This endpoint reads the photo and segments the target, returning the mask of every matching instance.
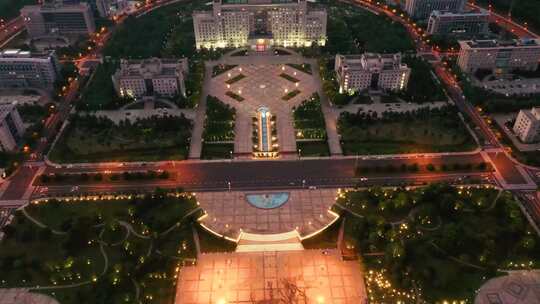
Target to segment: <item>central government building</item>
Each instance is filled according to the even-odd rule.
[[[196,44],[197,49],[205,48],[248,47],[257,51],[264,51],[273,46],[292,47],[310,46],[315,43],[319,45],[324,45],[326,40],[326,31],[327,15],[325,9],[309,9],[306,0],[213,0],[213,11],[195,11],[193,16]]]

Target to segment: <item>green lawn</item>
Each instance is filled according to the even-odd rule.
[[[312,74],[311,65],[312,64],[308,64],[304,63],[302,64],[287,64],[287,65],[305,73],[310,75]]]
[[[301,91],[296,89],[288,93],[282,97],[282,100],[287,101],[293,98],[297,95],[301,93]]]
[[[229,79],[225,81],[225,83],[230,85],[235,83],[241,80],[246,77],[248,77],[241,73],[237,75],[232,78]]]
[[[300,82],[301,81],[296,78],[285,73],[281,73],[279,76],[291,82],[296,83]]]
[[[192,125],[191,121],[183,117],[149,118],[132,123],[124,123],[117,125],[107,119],[100,119],[90,116],[88,117],[76,117],[72,119],[70,124],[64,132],[49,156],[51,160],[58,162],[88,162],[111,161],[152,161],[172,159],[186,159],[188,151]]]
[[[21,212],[17,213],[14,221],[7,229],[6,237],[0,244],[0,269],[2,276],[1,287],[42,286],[62,286],[82,282],[91,282],[82,286],[55,290],[42,290],[56,298],[62,303],[136,303],[136,289],[140,289],[140,299],[147,303],[172,303],[175,293],[175,268],[182,265],[183,260],[195,258],[195,250],[191,225],[194,218],[200,215],[196,212],[190,217],[183,217],[197,208],[195,198],[187,194],[182,194],[178,197],[158,192],[132,199],[106,201],[84,201],[67,203],[54,201],[28,206],[27,211],[34,219],[66,232],[62,235],[53,234],[50,229],[41,228],[27,219]],[[206,243],[217,246],[222,246],[219,239],[206,236]],[[129,233],[123,225],[131,225],[135,233]],[[100,249],[101,244],[108,261],[108,267]],[[163,234],[171,228],[170,233]]]
[[[425,152],[447,152],[468,151],[477,148],[474,140],[457,115],[457,109],[449,107],[438,110],[422,110],[416,113],[390,114],[382,118],[375,118],[364,113],[358,114],[343,113],[338,123],[339,131],[342,137],[342,147],[346,155],[365,154],[420,153]]]
[[[301,149],[301,156],[304,157],[310,157],[329,156],[330,154],[328,144],[326,140],[322,141],[298,141],[296,142],[298,150],[299,149]]]
[[[231,151],[234,152],[234,143],[204,143],[202,148],[201,157],[203,159],[230,159],[231,155]]]
[[[329,5],[328,10],[328,26],[327,30],[328,40],[324,50],[326,53],[333,54],[339,53],[344,54],[356,54],[364,52],[381,52],[386,53],[410,51],[414,50],[414,45],[405,28],[398,23],[393,22],[389,18],[377,15],[358,7],[347,4],[343,4],[336,1],[328,1]]]
[[[313,156],[325,156],[329,154],[328,148],[326,144],[326,130],[324,116],[322,112],[319,95],[315,93],[308,100],[304,100],[299,106],[293,109],[294,126],[297,139],[313,139],[319,141],[309,142],[298,142],[299,148],[301,144],[306,150],[302,154]]]
[[[496,269],[504,269],[513,268],[509,262],[526,264],[526,268],[537,268],[540,261],[540,241],[515,203],[511,193],[504,191],[496,201],[498,190],[490,189],[464,188],[460,189],[441,184],[434,184],[427,187],[408,191],[404,189],[391,190],[376,188],[360,191],[342,192],[337,202],[362,217],[354,216],[347,212],[343,212],[346,222],[346,240],[356,245],[368,269],[377,272],[390,281],[396,292],[382,288],[374,282],[367,283],[374,301],[386,301],[394,303],[400,300],[404,303],[415,303],[402,294],[398,296],[397,291],[411,293],[413,280],[422,290],[422,297],[428,303],[439,303],[445,299],[472,301],[476,290],[486,281],[497,274]],[[382,254],[380,257],[371,257],[372,252]]]
[[[207,105],[206,114],[205,127],[203,135],[204,142],[227,141],[233,141],[235,136],[234,132],[235,124],[235,114],[236,112],[234,108],[224,103],[214,96],[208,96],[206,101]]]

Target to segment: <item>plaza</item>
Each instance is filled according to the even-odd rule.
[[[299,251],[216,254],[202,254],[199,258],[196,266],[187,266],[181,269],[178,280],[175,304],[251,303],[264,303],[339,304],[364,304],[367,299],[363,276],[358,261],[343,261],[339,256],[339,250],[306,250]]]
[[[249,54],[245,56],[234,56],[226,55],[217,62],[212,62],[211,66],[222,65],[234,65],[235,67],[212,78],[207,93],[236,108],[235,140],[234,147],[235,155],[249,155],[253,152],[252,134],[253,130],[251,117],[255,117],[257,109],[263,106],[268,108],[271,114],[276,116],[277,134],[280,155],[297,154],[295,134],[293,123],[292,109],[320,89],[319,82],[316,78],[318,74],[310,74],[290,66],[287,64],[310,64],[312,69],[317,63],[313,60],[307,59],[296,54],[280,56],[275,56],[271,53],[259,54]],[[230,92],[242,97],[242,101],[232,98]],[[285,100],[286,94],[297,92],[292,98]]]

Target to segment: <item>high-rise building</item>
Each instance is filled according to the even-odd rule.
[[[514,125],[513,129],[515,133],[519,138],[519,139],[525,143],[530,143],[540,141],[540,107],[536,107],[529,110],[520,110]]]
[[[25,130],[22,120],[16,108],[16,105],[12,103],[5,103],[0,105],[0,151],[12,151],[16,149],[22,138],[24,134]]]
[[[510,72],[515,69],[533,71],[538,69],[540,58],[540,39],[517,39],[509,41],[485,40],[465,40],[459,41],[460,47],[460,51],[458,59],[458,64],[462,70],[467,73],[473,73],[480,69],[491,70],[498,73]]]
[[[88,35],[95,32],[95,23],[91,9],[87,3],[73,4],[64,4],[60,1],[51,3],[47,2],[41,5],[34,5],[26,6],[21,9],[21,14],[24,19],[26,28],[28,33],[31,38],[35,38],[44,37],[52,35],[74,37],[84,35]]]
[[[15,50],[5,50],[0,53],[0,88],[38,88],[51,91],[54,87],[54,84],[58,77],[60,69],[59,63],[54,51],[46,53],[31,53],[27,51]]]
[[[193,19],[197,49],[207,48],[241,47],[250,46],[253,50],[263,51],[272,46],[310,46],[314,43],[324,45],[326,41],[326,31],[327,15],[324,9],[308,9],[307,0],[213,0],[213,11],[198,11],[193,13]]]
[[[145,96],[166,96],[171,97],[180,94],[186,96],[185,86],[184,82],[188,72],[188,62],[186,58],[180,59],[167,59],[151,58],[142,60],[121,60],[120,67],[112,77],[114,86],[119,96],[137,98]]]
[[[466,0],[406,0],[405,5],[405,10],[411,18],[416,19],[426,19],[430,16],[431,12],[437,10],[441,11],[445,11],[462,12],[465,6]]]
[[[431,35],[443,35],[441,36],[452,35],[462,37],[472,37],[480,35],[484,35],[489,33],[489,12],[485,10],[477,10],[475,11],[471,11],[458,13],[447,11],[433,11],[430,16],[428,21],[427,32]]]
[[[367,53],[359,55],[336,55],[335,62],[335,69],[339,86],[341,92],[361,91],[366,89],[377,90],[398,91],[407,87],[408,81],[410,76],[411,70],[408,66],[402,63],[401,54],[380,54]]]

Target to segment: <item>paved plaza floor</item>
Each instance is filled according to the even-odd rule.
[[[12,288],[14,289],[0,289],[0,304],[59,304],[56,300],[46,295],[35,293],[31,293],[26,289],[18,289]]]
[[[342,261],[336,250],[306,250],[302,251],[272,252],[204,254],[200,256],[196,266],[187,266],[181,269],[178,280],[175,304],[232,304],[236,303],[265,304],[291,303],[306,304],[363,304],[366,300],[366,294],[364,281],[360,266],[357,261]]]
[[[252,153],[252,123],[251,118],[255,116],[257,109],[262,106],[268,107],[271,113],[276,116],[278,144],[280,145],[280,152],[296,152],[296,144],[292,113],[292,108],[299,105],[302,101],[308,99],[313,93],[317,92],[317,83],[313,76],[285,64],[303,60],[297,56],[268,56],[267,62],[258,62],[254,64],[249,55],[244,58],[233,58],[239,65],[233,69],[212,78],[210,83],[209,94],[217,97],[228,104],[235,107],[237,111],[237,117],[235,135],[235,154]],[[287,101],[281,98],[288,93],[299,89],[299,94]],[[244,101],[238,101],[225,94],[230,91],[243,97]],[[242,74],[245,78],[228,85],[226,81]],[[300,80],[296,83],[292,82],[279,75],[283,73]],[[232,59],[223,58],[219,63],[230,64]]]
[[[490,280],[480,288],[474,302],[476,304],[535,304],[540,303],[540,271],[524,271],[522,272],[512,272],[510,275],[498,277]]]
[[[250,204],[246,199],[246,195],[255,193],[266,194],[276,193],[284,191],[222,192],[211,192],[197,193],[197,199],[201,207],[209,214],[201,221],[205,226],[222,235],[237,239],[241,230],[248,233],[261,234],[281,234],[297,229],[301,236],[305,236],[315,232],[326,226],[337,218],[334,214],[327,211],[334,204],[338,189],[316,189],[314,190],[295,190],[287,191],[289,195],[288,201],[281,206],[273,209],[261,209]]]

